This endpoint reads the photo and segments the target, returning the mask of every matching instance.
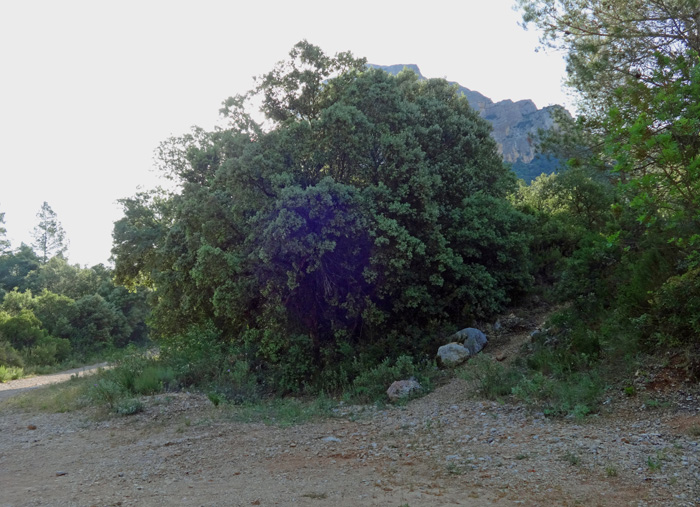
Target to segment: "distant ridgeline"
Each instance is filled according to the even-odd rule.
[[[536,105],[529,99],[516,102],[505,100],[495,103],[487,97],[476,91],[471,90],[455,83],[466,97],[472,107],[480,112],[482,116],[493,125],[493,136],[505,161],[512,164],[513,171],[522,179],[528,183],[542,173],[553,173],[559,162],[554,159],[537,155],[532,141],[539,129],[550,129],[555,125],[551,113],[557,109],[565,109],[561,106],[556,105],[537,109]],[[413,70],[421,79],[425,79],[416,64],[385,66],[370,64],[370,67],[382,69],[395,76],[405,68]]]

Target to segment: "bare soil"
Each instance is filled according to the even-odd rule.
[[[99,418],[93,408],[68,414],[24,413],[6,409],[0,397],[0,506],[211,506],[292,505],[308,506],[557,505],[613,506],[634,505],[700,505],[700,406],[697,386],[673,383],[652,398],[612,393],[603,414],[584,420],[551,419],[516,404],[481,401],[472,396],[472,386],[457,378],[430,394],[402,406],[385,408],[340,406],[332,418],[290,427],[236,422],[236,407],[214,407],[206,397],[193,393],[175,393],[144,398],[147,410],[134,416]],[[530,337],[528,329],[495,340],[484,353],[505,361]]]

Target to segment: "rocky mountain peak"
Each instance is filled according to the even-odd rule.
[[[472,107],[480,113],[484,119],[488,120],[493,125],[493,136],[505,161],[511,163],[516,167],[524,167],[537,161],[535,149],[533,141],[539,129],[547,130],[555,127],[555,123],[552,113],[555,109],[565,109],[561,106],[547,106],[539,110],[532,100],[526,99],[514,102],[508,99],[493,103],[491,99],[477,91],[471,90],[457,83],[453,82],[467,99]],[[370,64],[370,67],[382,69],[391,74],[396,75],[404,69],[409,69],[416,73],[420,79],[425,79],[416,64],[383,66]]]

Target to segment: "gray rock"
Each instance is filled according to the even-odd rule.
[[[500,331],[507,333],[526,328],[530,325],[523,318],[516,316],[513,312],[507,316],[503,317],[496,322],[500,327]]]
[[[466,361],[471,355],[468,349],[458,343],[451,343],[442,346],[438,349],[437,356],[437,361],[439,366],[446,368],[454,367]]]
[[[392,402],[407,397],[413,393],[421,390],[422,386],[414,379],[396,381],[391,384],[387,391],[387,396]]]
[[[452,337],[456,340],[464,340],[464,347],[469,351],[470,355],[474,355],[478,353],[487,345],[488,341],[486,335],[481,331],[475,328],[466,328],[458,332]]]
[[[532,143],[532,138],[537,135],[540,130],[559,130],[559,119],[571,117],[570,113],[560,105],[552,105],[539,109],[532,100],[527,99],[514,102],[507,99],[495,103],[483,94],[455,83],[458,87],[458,92],[466,97],[471,107],[492,125],[491,137],[496,141],[499,151],[507,163],[521,163],[527,165],[536,162],[536,143]],[[382,69],[391,74],[396,75],[406,67],[416,73],[420,79],[425,79],[417,65],[413,64],[383,66],[370,64],[369,66]]]

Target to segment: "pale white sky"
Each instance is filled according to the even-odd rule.
[[[110,257],[112,225],[122,214],[115,200],[135,194],[138,187],[151,188],[157,183],[152,171],[154,150],[167,136],[184,134],[192,125],[213,128],[222,100],[253,87],[252,77],[270,71],[299,40],[306,39],[330,54],[348,50],[379,65],[416,63],[426,77],[445,77],[495,100],[530,98],[540,107],[567,101],[561,86],[565,68],[561,54],[536,52],[537,33],[518,27],[519,15],[512,10],[513,0],[436,0],[418,3],[388,0],[340,2],[325,0],[268,1],[198,0],[0,0],[0,212],[5,212],[6,226],[13,248],[29,242],[41,203],[46,200],[57,214],[70,240],[69,261],[87,266],[106,261]]]

